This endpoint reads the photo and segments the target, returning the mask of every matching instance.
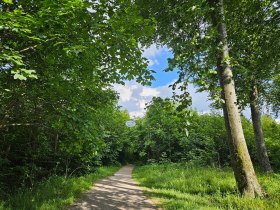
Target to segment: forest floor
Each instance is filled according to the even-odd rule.
[[[83,194],[81,198],[77,200],[77,202],[69,207],[70,210],[85,210],[94,209],[107,210],[120,209],[127,210],[131,209],[135,210],[139,209],[144,210],[150,210],[157,209],[155,205],[148,199],[144,196],[142,191],[140,187],[138,187],[136,183],[132,178],[131,173],[132,175],[133,165],[127,165],[120,169],[115,175],[99,181],[95,183],[95,185],[90,190]]]

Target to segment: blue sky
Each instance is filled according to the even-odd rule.
[[[124,86],[117,84],[114,85],[114,89],[120,94],[119,105],[121,106],[129,112],[131,117],[139,116],[143,116],[145,112],[145,104],[151,101],[152,97],[158,96],[164,98],[172,96],[172,90],[168,86],[174,82],[178,78],[177,71],[167,72],[162,71],[167,67],[168,63],[167,59],[172,57],[172,53],[165,47],[157,48],[154,44],[152,46],[144,50],[143,56],[149,60],[149,68],[155,70],[156,72],[154,76],[156,80],[152,82],[152,86],[143,86],[139,84],[134,81],[126,81]],[[200,112],[205,113],[210,111],[210,102],[207,98],[207,92],[197,93],[194,86],[190,85],[188,89],[192,97],[192,106]]]
[[[149,61],[150,59],[150,64],[149,68],[156,71],[156,72],[157,73],[153,74],[156,80],[153,81],[151,87],[157,87],[165,85],[170,83],[178,78],[178,75],[176,70],[169,72],[165,72],[164,69],[167,68],[168,64],[168,60],[167,59],[172,57],[172,53],[166,48],[161,48],[157,49],[154,46],[151,47],[156,49],[151,50],[152,52],[153,53],[149,53],[149,49],[144,52],[144,56],[148,57]]]
[[[152,69],[156,71],[154,76],[156,80],[152,82],[152,86],[143,86],[139,84],[134,81],[126,81],[125,85],[115,84],[114,89],[118,92],[120,97],[119,101],[119,105],[124,109],[128,110],[131,117],[140,117],[144,116],[146,103],[150,102],[153,97],[160,97],[164,98],[172,96],[172,90],[168,86],[174,82],[178,78],[177,71],[170,72],[166,72],[162,71],[168,66],[168,58],[172,57],[172,53],[165,47],[157,48],[154,44],[152,46],[144,50],[143,56],[149,60],[149,69]],[[192,107],[201,113],[207,113],[211,112],[210,106],[211,102],[208,98],[208,92],[197,92],[195,87],[192,85],[188,85],[188,90],[192,98]],[[243,113],[247,118],[250,118],[250,111],[247,107]],[[223,113],[220,110],[215,110],[217,112]],[[276,120],[280,122],[280,118]]]

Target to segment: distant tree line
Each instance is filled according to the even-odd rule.
[[[219,167],[225,167],[231,165],[229,146],[227,142],[227,135],[222,114],[215,112],[203,114],[191,109],[182,111],[178,110],[178,104],[169,99],[153,98],[153,100],[147,107],[147,114],[142,118],[137,119],[137,126],[131,129],[130,134],[132,139],[131,146],[134,153],[134,158],[142,163],[161,162],[189,162],[196,165]],[[261,118],[265,142],[267,146],[268,153],[272,168],[276,171],[280,171],[280,124],[275,121],[272,117],[265,115]],[[258,157],[257,149],[254,138],[254,134],[252,122],[248,119],[242,116],[242,124],[250,155],[256,168],[261,169],[261,164]]]

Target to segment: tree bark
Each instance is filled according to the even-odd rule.
[[[259,105],[259,101],[258,90],[256,84],[256,82],[254,81],[251,92],[250,99],[251,116],[252,118],[253,127],[255,138],[257,150],[259,160],[262,171],[267,172],[273,172],[272,167],[271,167],[267,151],[263,135],[263,133],[261,125],[261,114]]]
[[[208,0],[209,5],[214,9],[211,13],[212,22],[215,27],[217,27],[218,36],[217,41],[221,49],[217,53],[217,61],[218,73],[220,80],[220,84],[222,88],[225,102],[223,108],[226,127],[228,135],[229,146],[231,154],[232,164],[233,169],[239,192],[244,196],[253,197],[263,196],[264,194],[260,185],[258,182],[247,147],[242,127],[240,115],[237,106],[237,101],[232,71],[230,65],[228,61],[229,53],[227,41],[227,37],[226,26],[224,20],[223,0]]]

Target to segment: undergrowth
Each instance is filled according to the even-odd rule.
[[[97,180],[114,174],[120,167],[101,167],[95,172],[84,176],[78,177],[66,178],[57,176],[55,177],[51,177],[46,181],[42,182],[42,183],[32,190],[28,189],[22,189],[12,196],[9,197],[6,201],[0,200],[0,210],[56,210],[61,209],[66,206],[74,202],[75,198],[77,198],[80,194],[82,192],[90,188],[95,181]]]
[[[259,210],[280,209],[280,174],[263,174],[258,176],[260,183],[268,194],[268,198],[261,199],[261,198],[252,199],[239,196],[237,191],[233,173],[230,169],[222,169],[206,167],[197,167],[192,165],[184,164],[167,163],[159,165],[154,164],[138,167],[134,170],[133,175],[136,180],[143,186],[147,195],[157,200],[162,208],[171,210],[180,209],[234,209]]]

